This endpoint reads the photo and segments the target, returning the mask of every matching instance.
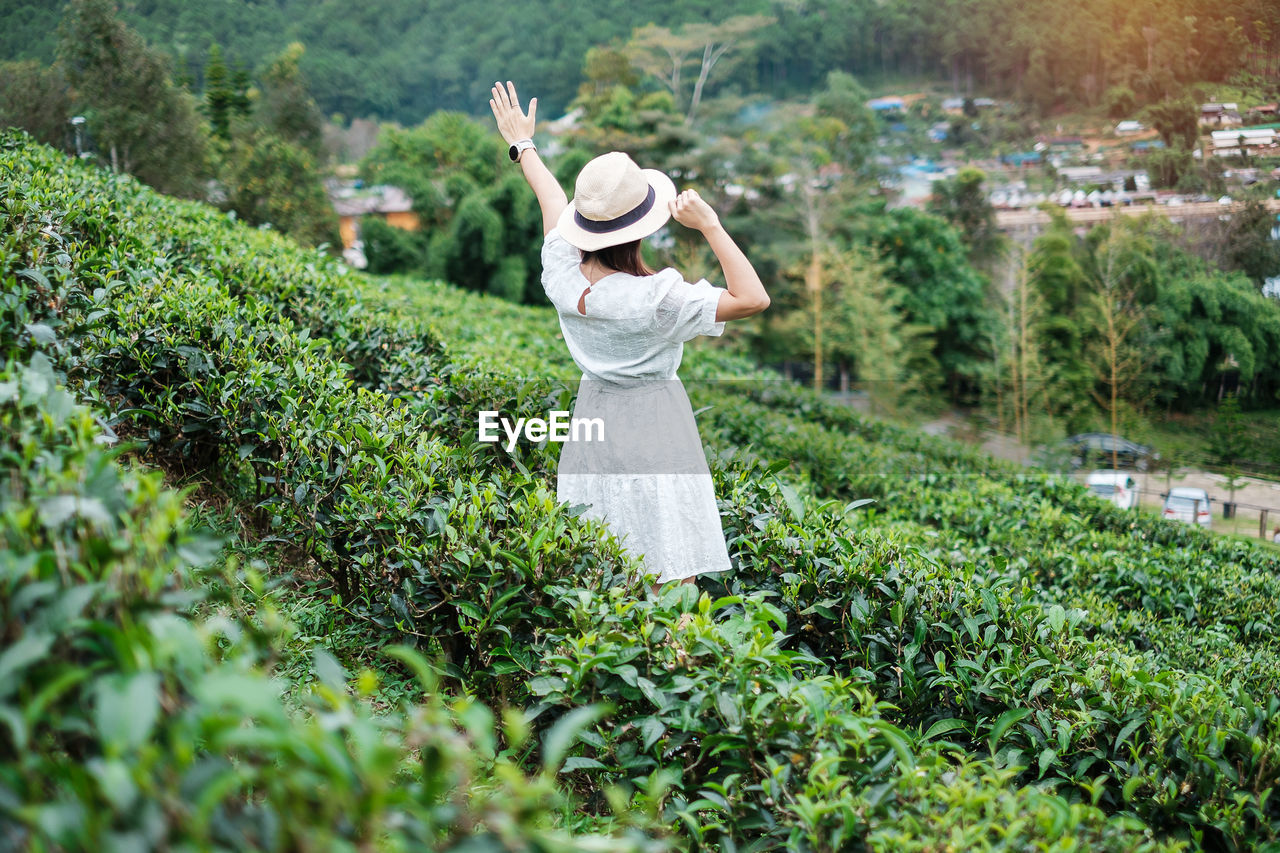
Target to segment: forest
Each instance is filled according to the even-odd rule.
[[[590,48],[627,40],[635,29],[656,23],[673,29],[692,24],[717,24],[736,15],[762,15],[774,18],[741,68],[713,88],[778,98],[804,94],[820,87],[828,72],[841,69],[862,79],[901,75],[948,80],[959,94],[1001,94],[1034,103],[1040,110],[1099,105],[1118,87],[1154,103],[1190,83],[1227,80],[1240,69],[1273,80],[1280,65],[1280,9],[1271,0],[1141,0],[1131,3],[1097,0],[1069,4],[1025,3],[1014,0],[737,0],[729,4],[690,0],[653,0],[649,2],[558,0],[552,4],[386,0],[358,5],[300,0],[185,2],[181,0],[123,0],[121,18],[174,57],[174,75],[200,89],[210,46],[217,43],[232,60],[253,68],[297,40],[308,47],[301,66],[324,113],[395,120],[408,126],[443,108],[480,114],[490,81],[517,76],[530,92],[540,91],[547,118],[560,114],[576,96],[584,56]],[[0,32],[0,58],[51,61],[55,55],[61,4],[7,0],[0,8],[6,25]]]

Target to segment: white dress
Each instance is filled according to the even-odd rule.
[[[542,253],[544,291],[557,310],[564,339],[582,376],[573,414],[575,428],[562,446],[557,479],[557,499],[571,505],[587,505],[584,516],[602,519],[631,553],[641,556],[647,573],[656,574],[660,582],[731,568],[710,475],[688,398],[677,374],[686,341],[700,335],[720,336],[725,324],[714,320],[720,295],[726,291],[703,280],[691,285],[672,267],[646,277],[614,272],[591,285],[580,270],[581,254],[554,229],[545,236]],[[590,285],[585,297],[585,315],[578,311],[579,298]]]

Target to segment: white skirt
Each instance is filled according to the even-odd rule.
[[[702,573],[727,571],[731,567],[710,475],[687,394],[680,380],[643,380],[625,384],[584,378],[580,384],[569,439],[563,443],[557,478],[557,499],[571,505],[586,505],[583,516],[602,520],[628,551],[641,557],[646,573],[656,574],[659,582],[686,578]]]

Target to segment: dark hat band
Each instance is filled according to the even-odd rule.
[[[574,221],[576,225],[586,232],[597,234],[603,234],[623,229],[638,222],[651,211],[654,205],[656,196],[654,188],[650,183],[646,197],[641,203],[631,210],[615,218],[607,220],[593,220],[585,218],[575,208],[574,215]]]

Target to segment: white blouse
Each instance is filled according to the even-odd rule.
[[[691,284],[675,269],[668,267],[650,276],[635,276],[620,272],[607,275],[592,285],[580,270],[581,252],[553,229],[545,236],[542,252],[542,284],[548,297],[557,310],[562,332],[571,356],[587,378],[611,381],[643,379],[675,379],[683,355],[683,343],[699,335],[720,336],[726,324],[715,320],[719,299],[725,288],[712,286],[705,278]],[[579,298],[590,285],[584,299],[585,315],[578,311]]]

